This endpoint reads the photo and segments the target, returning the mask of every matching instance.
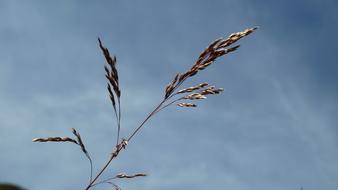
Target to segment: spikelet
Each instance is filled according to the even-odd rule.
[[[50,137],[46,138],[35,138],[31,141],[36,142],[69,142],[73,143],[78,144],[77,141],[71,138],[67,137]]]
[[[224,89],[222,88],[216,88],[213,86],[211,86],[199,92],[199,94],[204,95],[214,94],[218,94],[224,91]]]
[[[177,106],[182,107],[197,107],[197,105],[196,104],[188,103],[178,103]]]
[[[241,32],[234,33],[230,35],[227,39],[221,41],[218,46],[220,48],[228,47],[229,46],[236,42],[243,37],[244,37],[250,34],[255,31],[258,27],[252,27],[254,28],[249,28]]]
[[[200,84],[199,84],[195,86],[186,88],[178,91],[177,94],[183,93],[192,92],[196,90],[198,90],[202,88],[203,88],[209,84],[205,82]]]
[[[120,173],[118,174],[114,177],[119,178],[132,178],[139,177],[143,177],[147,176],[147,174],[141,173],[134,174],[132,175],[128,175],[124,173]]]
[[[113,106],[114,110],[116,110],[116,104],[114,96],[112,91],[111,86],[108,82],[107,84],[107,88],[109,95],[111,101]]]
[[[179,79],[180,75],[181,74],[176,74],[176,75],[171,83],[168,84],[165,91],[165,98],[167,98],[171,95],[175,88]]]
[[[207,97],[199,93],[195,93],[187,95],[182,98],[183,99],[195,100],[206,99]]]

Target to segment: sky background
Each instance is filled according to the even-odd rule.
[[[89,177],[89,165],[77,146],[70,144],[39,144],[30,142],[34,137],[61,136],[72,136],[70,128],[74,127],[80,132],[93,158],[96,171],[105,163],[115,142],[116,128],[111,105],[107,96],[103,67],[104,59],[97,45],[97,36],[101,37],[106,47],[117,56],[122,94],[122,136],[127,136],[145,117],[163,97],[165,87],[177,72],[183,72],[192,65],[202,50],[214,39],[254,26],[260,26],[258,31],[238,43],[242,45],[238,51],[218,60],[215,64],[186,83],[186,87],[204,81],[225,89],[224,93],[199,102],[197,108],[189,109],[171,107],[153,118],[112,164],[103,177],[108,177],[120,172],[146,172],[149,176],[141,179],[116,181],[123,189],[166,190],[176,189],[287,190],[319,190],[336,190],[338,186],[338,38],[338,2],[333,0],[261,1],[237,0],[199,1],[195,0],[149,1],[114,0],[96,1],[34,1],[1,0],[0,5],[0,182],[15,183],[30,190],[83,189]],[[112,189],[107,184],[93,189]]]

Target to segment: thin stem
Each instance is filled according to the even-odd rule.
[[[121,115],[121,108],[120,103],[120,99],[118,96],[118,113],[117,124],[118,126],[117,139],[116,145],[118,145],[120,136],[120,129]]]
[[[182,100],[183,98],[184,97],[179,97],[181,98],[178,98],[163,106],[155,112],[157,113],[161,111],[167,107],[178,101]]]
[[[116,144],[117,145],[119,141],[119,119],[115,105],[113,106],[116,119],[116,123],[118,127],[117,141]],[[120,107],[120,104],[119,105]]]
[[[88,186],[87,186],[85,190],[89,190],[97,179],[98,179],[105,170],[109,165],[111,162],[115,157],[112,155],[108,161],[96,176],[92,181],[91,179],[91,181]]]
[[[171,93],[168,97],[163,100],[162,101],[147,117],[140,125],[140,126],[135,129],[127,140],[129,142],[133,137],[143,126],[150,118],[160,110],[161,110],[161,106],[168,100],[172,97],[178,94],[173,92],[175,91],[175,90],[181,86],[184,81],[188,78],[188,76],[184,78],[176,85]]]
[[[86,154],[87,159],[88,158],[90,165],[90,183],[92,181],[93,171],[93,167],[92,160],[88,154]]]
[[[99,182],[92,184],[92,187],[97,185],[109,182],[111,180],[116,179],[116,177],[110,177],[112,178],[108,178]]]
[[[85,152],[82,148],[81,143],[80,145],[77,141],[76,144],[81,147],[82,152],[84,153],[86,157],[89,161],[90,165],[90,179],[89,183],[91,183],[93,174],[93,165],[92,160],[89,154],[85,149]]]
[[[134,136],[143,126],[153,115],[157,113],[157,110],[169,99],[167,98],[163,100],[162,101],[146,118],[132,133],[127,140],[129,142]]]

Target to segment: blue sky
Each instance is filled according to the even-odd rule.
[[[76,128],[82,135],[93,157],[96,171],[107,160],[116,136],[115,122],[105,88],[105,81],[103,68],[104,60],[97,45],[98,35],[111,52],[117,55],[122,93],[122,136],[127,136],[131,131],[162,98],[164,88],[177,72],[183,72],[192,65],[202,50],[214,39],[254,26],[261,26],[257,32],[240,41],[241,47],[238,51],[221,59],[193,80],[187,82],[186,86],[205,81],[225,89],[224,93],[201,102],[196,109],[181,109],[172,107],[153,118],[113,164],[103,177],[108,177],[120,172],[144,172],[150,174],[146,178],[115,182],[125,189],[188,189],[277,190],[294,189],[315,190],[319,189],[334,190],[338,188],[338,129],[337,124],[338,86],[337,63],[338,3],[332,0],[268,1],[229,0],[219,1],[147,1],[109,0],[103,1],[28,1],[2,0],[0,4],[0,182],[16,183],[30,190],[82,189],[88,180],[89,170],[87,161],[76,146],[69,144],[35,144],[30,141],[36,137],[59,136],[70,136],[72,127]],[[104,185],[95,189],[111,189]]]

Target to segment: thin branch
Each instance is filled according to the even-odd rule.
[[[110,177],[112,178],[108,178],[99,182],[92,184],[91,187],[93,187],[97,185],[109,182],[111,180],[117,179],[115,178],[117,177]]]
[[[106,183],[112,180],[120,178],[119,179],[125,178],[129,179],[139,177],[143,177],[147,176],[147,174],[141,173],[139,173],[131,175],[123,174],[124,173],[120,174],[119,174],[114,177],[111,177],[96,183],[92,185],[92,187],[97,185],[99,184]]]
[[[127,137],[128,142],[132,139],[150,118],[161,110],[163,109],[161,108],[165,102],[166,102],[170,99],[178,93],[175,93],[174,95],[174,91],[183,83],[185,79],[183,80],[176,85],[173,89],[170,94],[166,95],[168,96],[164,98],[157,106],[146,118],[132,133],[129,137],[128,139]]]
[[[92,181],[93,173],[93,165],[92,160],[88,153],[86,154],[85,154],[88,160],[89,160],[90,166],[90,183]]]
[[[113,186],[115,190],[122,190],[120,187],[112,182],[108,181],[103,181],[92,185],[92,187],[93,187],[100,184],[108,184]]]
[[[160,112],[161,111],[167,107],[183,99],[183,97],[179,97],[181,98],[178,98],[174,100],[169,103],[168,102],[165,106],[164,104],[160,109],[158,109],[156,113]]]
[[[93,167],[92,160],[89,154],[89,153],[86,148],[79,133],[73,128],[72,127],[72,132],[77,139],[77,143],[80,147],[82,151],[85,155],[89,161],[90,165],[90,180],[89,182],[93,181],[92,180],[93,171]]]
[[[89,190],[93,185],[94,183],[100,176],[105,170],[109,165],[114,158],[115,157],[110,157],[110,159],[108,161],[103,167],[93,180],[91,180],[91,181],[88,186],[87,186],[85,190]]]
[[[120,138],[120,131],[121,117],[121,110],[120,101],[120,97],[118,97],[118,121],[117,126],[118,124],[117,140],[116,145],[118,145]]]
[[[159,102],[161,103],[157,105],[157,106],[146,118],[132,133],[127,139],[128,143],[136,134],[144,125],[153,115],[157,113],[158,109],[160,109],[160,107],[169,99],[165,99],[163,100],[161,101],[163,102]]]
[[[111,155],[110,159],[108,161],[99,172],[95,177],[89,184],[86,188],[86,190],[90,189],[93,185],[95,181],[99,178],[109,165],[112,161],[115,157],[116,158],[122,149],[125,149],[126,145],[127,147],[128,141],[126,140],[122,140],[122,142],[117,145],[114,150],[112,154]]]
[[[114,190],[122,190],[119,186],[111,182],[106,182],[109,184],[114,185],[112,186],[116,189]]]

